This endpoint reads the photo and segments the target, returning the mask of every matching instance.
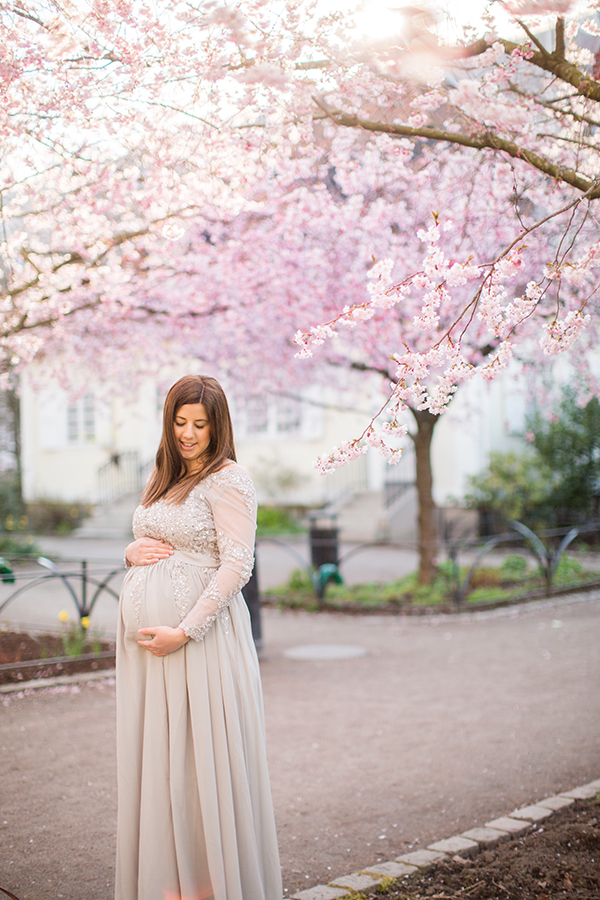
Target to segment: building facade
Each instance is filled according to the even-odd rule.
[[[151,468],[161,432],[164,394],[150,381],[125,396],[108,395],[98,388],[72,398],[56,384],[39,385],[25,372],[21,386],[21,419],[23,486],[25,500],[45,499],[106,503],[123,493],[139,491]],[[365,392],[353,395],[322,387],[305,389],[300,395],[259,395],[245,399],[230,396],[239,461],[251,471],[262,503],[318,507],[351,492],[383,491],[386,484],[414,482],[414,455],[409,437],[404,441],[405,454],[398,466],[390,466],[374,451],[325,478],[314,469],[313,461],[343,441],[360,435],[369,420],[369,410],[378,408],[382,398]],[[435,430],[432,451],[435,501],[442,506],[463,498],[468,477],[485,469],[491,450],[503,451],[521,446],[527,400],[521,378],[510,372],[490,383],[477,379],[462,386]]]

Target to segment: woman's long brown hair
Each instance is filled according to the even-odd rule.
[[[212,376],[188,375],[178,380],[171,388],[166,397],[163,414],[163,432],[156,456],[155,467],[142,496],[142,506],[147,507],[169,493],[169,502],[177,504],[183,502],[192,490],[201,480],[223,467],[228,460],[236,461],[232,424],[226,396],[220,384]],[[202,468],[189,476],[175,438],[174,423],[178,409],[184,405],[201,403],[206,410],[210,437],[209,445],[201,458]]]

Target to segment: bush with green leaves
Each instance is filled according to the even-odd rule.
[[[78,503],[68,503],[47,499],[41,499],[27,504],[26,516],[29,529],[35,534],[68,534],[81,524],[91,514],[92,508],[90,504]]]
[[[470,490],[465,499],[468,507],[484,510],[491,510],[499,514],[505,520],[527,521],[548,503],[554,489],[555,475],[532,450],[519,455],[513,452],[505,453],[491,452],[488,470],[470,479]]]
[[[6,520],[15,522],[21,518],[24,512],[24,506],[21,495],[18,476],[15,470],[0,472],[0,526],[5,527]]]
[[[301,532],[304,530],[298,522],[295,511],[285,507],[269,506],[259,506],[257,514],[257,532],[258,536],[264,535],[285,534],[292,534]]]
[[[470,488],[466,498],[467,505],[486,513],[493,513],[499,522],[499,531],[512,519],[523,522],[534,529],[560,527],[590,520],[598,516],[600,500],[600,405],[595,398],[584,407],[577,406],[574,391],[566,389],[552,416],[548,419],[537,413],[528,422],[528,434],[531,444],[523,453],[491,453],[488,470],[470,479]]]
[[[538,415],[530,421],[530,426],[536,458],[555,475],[552,492],[546,501],[546,515],[558,525],[569,524],[578,518],[582,520],[598,515],[598,499],[600,495],[600,404],[595,397],[585,407],[577,406],[575,395],[571,389],[566,389],[556,412],[549,420]]]
[[[0,533],[0,557],[10,558],[15,557],[35,557],[41,555],[41,551],[38,545],[34,543],[33,538],[29,535],[25,536],[21,535],[17,536],[13,536],[12,534]]]

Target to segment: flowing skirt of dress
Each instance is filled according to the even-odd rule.
[[[155,657],[137,644],[139,628],[160,624],[178,626],[180,619],[173,597],[173,558],[128,571],[121,594],[117,656],[117,732],[118,810],[116,900],[282,900],[281,875],[267,767],[260,674],[246,605],[240,593],[200,641],[190,640],[183,648],[165,657]],[[188,564],[184,568],[192,597],[201,595],[215,569]]]

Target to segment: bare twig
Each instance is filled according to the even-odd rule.
[[[557,58],[564,59],[565,57],[565,21],[563,17],[558,17],[556,22],[555,35],[555,45],[554,54]]]
[[[547,55],[549,53],[539,40],[531,31],[525,23],[521,20],[517,19],[518,23],[525,32],[528,37],[543,55]]]

